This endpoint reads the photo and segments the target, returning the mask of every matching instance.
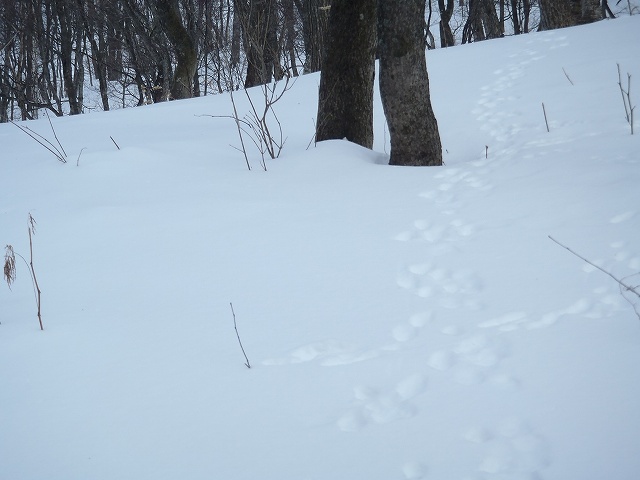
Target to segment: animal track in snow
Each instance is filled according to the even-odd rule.
[[[396,342],[401,343],[407,342],[417,337],[424,326],[431,322],[433,316],[431,312],[422,312],[412,315],[407,321],[394,326],[391,332],[393,338]],[[383,347],[384,350],[397,350],[400,346],[397,344],[396,344]]]
[[[499,387],[514,387],[519,383],[509,375],[494,371],[500,362],[508,353],[507,345],[495,338],[491,338],[484,335],[476,335],[463,339],[452,347],[435,351],[428,358],[427,365],[436,370],[449,373],[455,382],[466,385],[473,385],[482,383],[486,381]]]
[[[478,327],[483,328],[496,328],[501,331],[507,332],[516,330],[520,328],[531,329],[536,329],[548,327],[554,324],[562,318],[566,316],[577,315],[582,315],[589,316],[593,306],[589,300],[585,299],[580,299],[567,307],[555,310],[547,313],[535,319],[532,318],[524,312],[520,311],[512,312],[478,323]]]
[[[290,352],[286,358],[268,359],[262,362],[263,365],[283,365],[317,361],[323,366],[334,366],[350,364],[366,360],[378,356],[378,353],[372,350],[368,351],[359,350],[355,347],[335,340],[327,340],[302,346]]]
[[[519,112],[519,100],[511,88],[527,73],[526,68],[545,57],[537,50],[529,49],[511,55],[512,61],[506,65],[494,71],[495,79],[492,83],[481,87],[481,95],[477,102],[477,106],[472,111],[480,125],[481,129],[487,131],[497,145],[492,144],[488,158],[485,150],[483,157],[491,159],[491,163],[506,156],[499,154],[502,148],[499,144],[512,143],[514,136],[519,132],[529,128],[520,122],[522,116]]]
[[[635,211],[627,211],[616,215],[610,219],[610,223],[616,224],[624,222],[634,217],[636,213]]]
[[[466,307],[472,309],[479,309],[478,293],[482,290],[482,283],[474,272],[467,270],[451,271],[447,269],[436,267],[430,263],[419,263],[405,266],[398,274],[396,281],[398,286],[407,290],[422,298],[435,298],[444,308],[453,308]]]
[[[384,393],[373,388],[362,386],[354,388],[354,406],[337,421],[337,425],[340,430],[350,432],[360,430],[370,424],[384,424],[412,417],[417,413],[417,409],[410,401],[425,391],[427,387],[427,377],[419,373],[407,377],[401,381],[390,391]]]
[[[626,241],[612,241],[609,246],[614,251],[606,256],[607,260],[601,259],[591,260],[592,264],[585,263],[582,268],[584,272],[595,275],[601,285],[592,290],[594,297],[594,303],[588,312],[583,313],[586,318],[601,318],[609,316],[621,309],[627,308],[630,303],[637,313],[640,308],[640,302],[635,294],[620,287],[618,283],[604,274],[598,267],[607,272],[611,272],[618,278],[627,285],[634,287],[640,284],[640,257],[626,248]],[[615,216],[611,219],[611,223],[620,223],[628,220],[635,216],[635,212],[626,212]]]
[[[420,240],[432,243],[443,241],[449,242],[458,240],[463,237],[467,237],[471,235],[475,232],[475,227],[471,224],[465,222],[459,219],[455,219],[445,224],[432,224],[428,221],[424,220],[418,220],[414,221],[411,229],[396,235],[395,239],[401,241],[407,241]]]
[[[540,472],[551,463],[550,447],[544,437],[537,434],[522,420],[515,418],[504,420],[494,429],[482,427],[473,427],[466,431],[463,436],[468,441],[479,444],[483,447],[483,458],[477,469],[484,474],[486,479],[519,479],[536,480],[540,478]]]
[[[488,182],[479,174],[486,173],[471,169],[453,168],[447,167],[433,177],[440,182],[435,188],[418,194],[421,197],[430,200],[436,204],[446,208],[442,213],[445,214],[454,214],[456,210],[461,207],[460,194],[464,192],[459,187],[466,187],[481,191],[490,191],[494,185]]]

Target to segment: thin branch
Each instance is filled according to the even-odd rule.
[[[237,327],[236,318],[232,303],[230,301],[230,305],[233,317],[234,325],[234,329],[235,329],[238,341],[246,361],[245,366],[250,369],[251,367],[249,360],[247,356],[243,347]]]
[[[630,291],[634,291],[640,298],[640,292],[635,292],[634,287],[627,285],[620,279],[619,279],[609,272],[601,267],[590,261],[583,256],[577,253],[573,250],[549,235],[548,238],[571,253],[587,263],[601,271],[623,286]]]
[[[0,47],[0,50],[3,50],[10,46],[10,45],[17,36],[19,34],[16,32],[7,42],[4,46]]]
[[[307,146],[306,150],[309,150],[311,143],[314,143],[316,136],[316,125],[315,120],[312,116],[312,122],[314,126],[314,132]]]
[[[55,130],[52,123],[49,115],[47,111],[45,109],[45,114],[48,120],[54,136],[58,145],[63,153],[65,158],[67,157],[67,154],[63,147],[58,138]]]
[[[117,148],[119,151],[120,149],[120,148],[118,144],[116,142],[112,136],[110,136],[110,138],[114,144]]]
[[[547,132],[550,132],[547,116],[545,107],[544,103],[542,103],[542,107],[545,121]]]
[[[566,77],[573,87],[574,83],[569,76],[564,68],[564,66],[562,69]]]
[[[37,294],[36,298],[37,310],[37,314],[41,331],[44,331],[41,315],[41,291],[39,287],[33,263],[33,250],[32,235],[35,234],[35,220],[30,213],[29,216],[29,225],[28,232],[29,236],[30,256],[30,260],[29,264],[34,284]]]
[[[24,127],[16,123],[12,120],[8,121],[14,125],[42,146],[55,156],[61,163],[66,163],[66,159],[60,151],[47,139],[41,135],[34,131],[28,127]]]
[[[618,76],[618,83],[623,101],[625,112],[626,119],[630,126],[632,136],[634,133],[634,113],[635,107],[632,103],[630,95],[631,83],[631,74],[627,73],[627,90],[625,91],[622,85],[621,76],[620,66],[621,65],[617,64]]]
[[[80,156],[81,158],[82,153],[86,148],[87,147],[83,147],[80,151],[80,152],[77,158],[76,166],[79,166]]]
[[[548,238],[557,244],[585,262],[590,265],[594,267],[602,272],[607,275],[619,284],[623,297],[629,301],[636,311],[638,313],[634,304],[625,297],[624,297],[623,288],[625,292],[630,292],[640,298],[640,291],[638,286],[633,286],[625,282],[624,279],[620,279],[615,276],[611,273],[603,268],[590,261],[570,248],[549,235]],[[638,316],[640,317],[640,313]]]
[[[240,125],[240,120],[238,117],[237,110],[234,99],[233,94],[233,90],[231,90],[230,93],[234,114],[234,118],[238,132],[238,133],[242,147],[242,151],[244,155],[245,161],[249,171],[251,170],[251,168],[246,151]]]

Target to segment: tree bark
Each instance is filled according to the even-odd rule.
[[[454,6],[454,0],[447,0],[445,6],[445,0],[438,0],[438,4],[440,13],[440,31],[441,47],[444,48],[456,45],[455,44],[455,39],[450,26],[450,21],[453,14]]]
[[[329,18],[327,45],[320,82],[316,141],[344,138],[367,148],[373,148],[373,89],[375,73],[376,33],[377,22],[376,0],[333,0]],[[424,23],[424,16],[419,20]]]
[[[235,14],[239,15],[243,36],[243,41],[247,62],[247,72],[244,86],[247,88],[271,82],[274,76],[280,76],[279,67],[279,48],[277,36],[277,6],[275,0],[234,0]]]
[[[71,115],[80,114],[82,110],[82,106],[78,101],[76,86],[74,79],[73,68],[73,42],[72,35],[73,35],[71,23],[72,15],[69,3],[65,0],[55,0],[55,7],[60,29],[60,58],[62,65],[62,73],[65,92],[67,96],[69,104],[69,110]]]
[[[541,19],[540,26],[540,30],[548,30],[578,25],[593,22],[602,19],[602,11],[599,0],[540,0],[540,15]]]
[[[330,0],[294,0],[302,18],[304,47],[305,53],[304,72],[308,73],[320,71],[322,67],[322,61],[325,48],[328,21],[331,5]]]
[[[442,149],[437,122],[431,104],[425,54],[424,25],[425,2],[421,0],[379,0],[380,36],[379,48],[380,56],[380,91],[384,110],[389,128],[391,144],[390,165],[431,166],[442,165]]]
[[[191,98],[193,95],[193,87],[192,83],[195,73],[197,65],[197,55],[196,48],[187,30],[183,24],[177,0],[156,0],[156,8],[160,22],[163,26],[167,37],[174,47],[177,63],[173,77],[171,89],[171,94],[173,99],[178,99]]]

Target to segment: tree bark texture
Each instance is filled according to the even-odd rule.
[[[578,25],[593,22],[602,19],[602,11],[599,0],[540,0],[540,15],[541,19],[540,26],[540,30],[548,30]]]
[[[247,88],[271,82],[274,76],[281,78],[279,60],[279,49],[277,34],[277,6],[275,0],[234,0],[235,14],[239,16],[243,34],[243,40],[247,61],[247,70],[244,87]]]
[[[391,146],[390,165],[433,166],[442,165],[442,149],[437,123],[430,100],[429,81],[426,67],[424,29],[425,2],[421,0],[379,0],[380,38],[379,46],[380,58],[380,92],[390,134]]]
[[[344,138],[367,148],[373,148],[373,91],[375,71],[376,34],[377,18],[376,0],[333,0],[329,19],[327,43],[320,82],[316,141]],[[422,25],[424,16],[419,19]]]
[[[332,5],[330,0],[296,0],[302,19],[305,54],[304,71],[307,73],[321,71],[329,14]]]
[[[502,34],[500,21],[496,12],[493,0],[469,0],[469,12],[467,20],[463,29],[463,38],[462,43],[469,43],[473,41],[480,41],[488,39],[499,38]]]
[[[82,113],[82,106],[79,102],[73,72],[73,31],[72,33],[70,6],[67,0],[55,0],[55,7],[60,29],[60,57],[62,65],[62,74],[65,92],[69,102],[69,113],[73,115]]]
[[[447,0],[445,5],[445,0],[438,0],[438,3],[440,15],[440,20],[439,24],[441,44],[442,48],[450,47],[455,45],[455,41],[453,33],[450,26],[450,22],[454,9],[454,0]]]
[[[156,7],[160,22],[164,28],[168,39],[174,47],[177,64],[175,70],[171,87],[171,95],[173,99],[178,99],[191,98],[193,95],[193,89],[192,84],[197,65],[197,54],[195,46],[187,30],[183,24],[177,0],[157,0]]]

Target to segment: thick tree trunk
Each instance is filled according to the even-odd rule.
[[[442,148],[436,119],[430,102],[429,85],[425,55],[424,22],[425,4],[423,0],[379,0],[380,36],[380,91],[391,139],[391,153],[390,164],[395,165],[426,166],[442,165]]]
[[[187,30],[183,24],[177,0],[156,0],[156,8],[160,21],[164,28],[167,36],[174,47],[177,63],[174,74],[171,89],[171,94],[173,99],[178,99],[191,98],[193,95],[193,87],[192,83],[195,73],[197,65],[197,55],[196,48]]]
[[[302,18],[303,28],[303,37],[305,53],[304,72],[309,73],[321,70],[329,16],[331,5],[331,0],[296,0],[295,2]]]
[[[274,76],[279,77],[279,48],[277,36],[277,6],[275,0],[234,0],[235,13],[239,16],[243,34],[243,42],[247,59],[247,72],[244,86],[247,88],[271,82]]]
[[[600,0],[582,0],[581,5],[581,23],[591,23],[605,18],[605,12],[600,4]]]
[[[540,26],[540,30],[548,30],[578,25],[593,22],[602,19],[602,11],[599,0],[540,0],[540,13],[541,19]]]
[[[512,21],[514,30],[514,34],[519,35],[517,34],[521,34],[521,29],[519,15],[519,11],[518,0],[510,0],[512,16]]]
[[[320,83],[316,141],[344,138],[367,148],[373,148],[373,90],[375,71],[376,33],[376,0],[333,0],[329,20],[327,42]],[[419,19],[423,25],[424,16]]]
[[[481,41],[487,39],[499,38],[502,34],[500,23],[493,0],[469,0],[469,14],[463,30],[463,43],[469,43],[473,41]]]
[[[500,19],[497,14],[493,0],[482,0],[481,9],[482,21],[485,31],[485,36],[487,39],[500,38],[503,34],[503,29],[501,25]]]

